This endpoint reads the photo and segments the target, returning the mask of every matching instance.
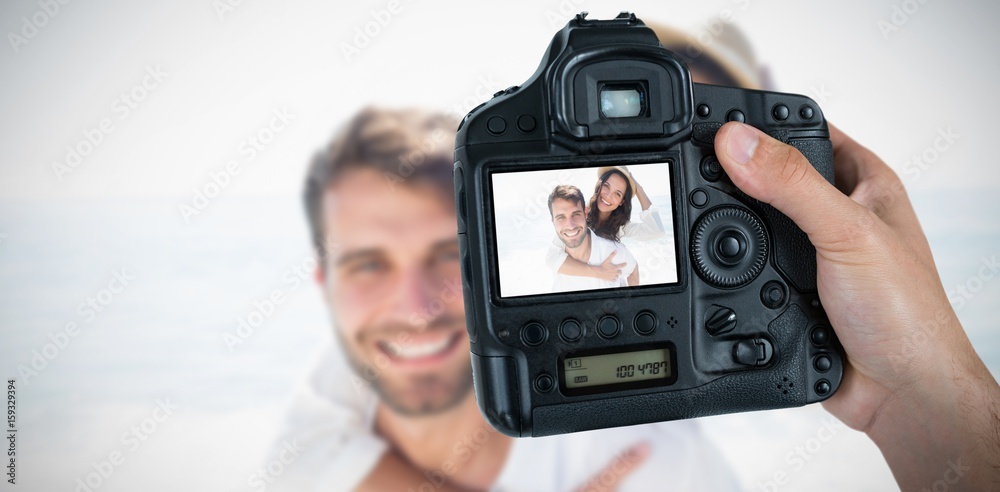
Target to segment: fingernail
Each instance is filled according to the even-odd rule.
[[[640,443],[632,446],[627,452],[629,459],[634,462],[638,460],[643,459],[650,454],[651,448],[649,442],[644,441]]]
[[[745,164],[752,158],[759,141],[759,134],[749,126],[742,124],[738,124],[730,132],[727,144],[727,155],[740,164]]]

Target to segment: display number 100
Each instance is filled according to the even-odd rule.
[[[661,369],[666,366],[666,361],[662,361],[658,362],[651,362],[637,365],[633,364],[622,365],[616,368],[616,376],[619,378],[630,378],[635,376],[636,371],[638,371],[640,375],[655,375],[660,373]]]

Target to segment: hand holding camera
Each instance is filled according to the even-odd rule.
[[[997,438],[1000,420],[996,405],[1000,398],[1000,388],[971,345],[945,294],[927,241],[899,178],[880,158],[832,126],[831,138],[836,156],[837,189],[816,173],[801,154],[746,125],[728,124],[717,133],[716,148],[722,166],[735,184],[748,194],[781,210],[806,232],[817,250],[819,294],[849,358],[840,392],[823,403],[828,410],[852,428],[866,432],[881,449],[902,490],[920,490],[938,482],[949,484],[961,483],[963,489],[984,490],[997,486],[999,457]]]
[[[455,176],[466,305],[478,402],[489,423],[511,436],[540,435],[720,413],[797,405],[819,400],[843,422],[868,434],[880,447],[901,488],[908,490],[960,483],[969,490],[996,487],[1000,465],[1000,388],[972,347],[942,289],[929,246],[898,177],[878,157],[826,123],[812,100],[798,96],[689,84],[685,70],[647,34],[634,15],[624,13],[612,21],[588,21],[583,13],[556,36],[536,74],[522,88],[512,87],[466,116],[457,139]],[[504,272],[497,258],[502,248],[497,199],[505,193],[495,177],[613,164],[658,170],[670,183],[670,227],[677,254],[675,276],[655,277],[631,287],[582,289],[570,294],[545,294],[543,289],[520,298],[504,293]],[[516,118],[519,134],[505,134],[507,118]],[[631,170],[621,176],[638,192]],[[735,341],[729,353],[716,348]],[[759,291],[758,305],[747,296]]]
[[[473,111],[462,122],[456,140],[455,186],[466,311],[478,403],[486,419],[500,431],[513,436],[538,436],[723,413],[803,405],[829,398],[840,385],[845,359],[817,295],[815,250],[804,232],[776,208],[744,194],[722,170],[714,146],[717,131],[728,121],[749,122],[799,150],[822,179],[833,182],[833,152],[826,123],[816,103],[803,96],[691,83],[689,70],[634,15],[624,14],[611,21],[590,21],[582,14],[556,35],[537,72],[521,87],[511,87]],[[574,271],[582,265],[604,270],[609,255],[622,270],[616,279]]]

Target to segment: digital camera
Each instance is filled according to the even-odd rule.
[[[589,20],[583,12],[556,34],[534,75],[525,83],[499,92],[465,116],[457,132],[454,175],[465,306],[477,402],[488,423],[510,437],[538,436],[736,412],[799,406],[829,398],[840,386],[845,358],[816,293],[816,250],[796,224],[775,209],[740,192],[726,176],[714,154],[714,134],[727,121],[743,121],[798,149],[827,180],[833,182],[833,153],[826,122],[817,104],[805,96],[692,83],[690,72],[678,56],[662,47],[653,31],[628,12],[610,20]]]

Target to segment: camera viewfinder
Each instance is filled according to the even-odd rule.
[[[627,118],[647,115],[647,95],[641,84],[635,83],[631,84],[612,84],[604,85],[600,91],[600,111],[602,118],[608,119],[613,118]]]

